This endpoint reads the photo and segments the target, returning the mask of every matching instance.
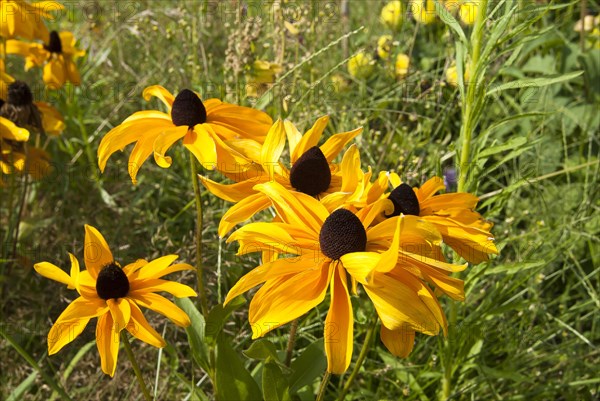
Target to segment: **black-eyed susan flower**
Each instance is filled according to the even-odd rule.
[[[402,25],[403,17],[403,6],[401,1],[395,0],[387,3],[382,9],[380,17],[380,21],[390,29],[393,31],[399,31]]]
[[[0,117],[0,170],[3,175],[9,175],[20,171],[21,163],[22,159],[21,155],[13,153],[13,144],[23,143],[28,141],[30,134],[28,130],[17,126],[11,121],[3,117]]]
[[[236,203],[222,217],[218,232],[221,237],[227,234],[235,225],[248,219],[260,211],[269,207],[271,203],[265,194],[254,189],[254,185],[274,180],[290,190],[301,192],[314,197],[324,197],[328,194],[339,191],[342,187],[343,168],[332,162],[349,142],[362,132],[362,128],[333,135],[319,146],[320,139],[329,120],[328,115],[318,119],[304,135],[289,121],[276,121],[270,129],[262,146],[248,142],[236,143],[235,146],[248,157],[246,166],[236,166],[236,170],[231,172],[221,171],[229,178],[237,182],[233,184],[221,184],[204,177],[200,180],[209,191],[222,199]],[[280,160],[285,147],[286,137],[288,141],[291,169]]]
[[[70,82],[75,85],[80,85],[81,81],[80,75],[75,62],[76,59],[85,55],[85,51],[75,48],[76,41],[72,33],[65,31],[61,32],[51,31],[48,40],[45,44],[33,43],[28,43],[16,40],[8,40],[6,45],[7,53],[12,54],[17,54],[25,57],[25,68],[27,70],[35,66],[39,67],[43,67],[43,80],[46,85],[53,89],[61,88],[66,82]]]
[[[62,10],[64,7],[56,1],[42,1],[34,3],[30,3],[22,0],[0,0],[0,30],[0,36],[6,39],[10,39],[15,37],[19,37],[31,40],[38,39],[47,42],[49,34],[43,19],[50,19],[54,17],[50,12]]]
[[[0,107],[0,116],[7,118],[19,126],[24,127],[37,132],[43,133],[44,131],[41,114],[38,108],[34,105],[32,92],[28,85],[22,81],[15,81],[8,86],[8,94],[6,100]]]
[[[110,155],[132,143],[136,144],[130,155],[128,169],[133,183],[137,183],[136,176],[141,166],[150,155],[154,154],[155,162],[162,168],[169,168],[173,160],[165,154],[173,144],[181,139],[184,145],[207,170],[220,169],[226,166],[245,164],[246,159],[228,145],[228,141],[236,139],[249,140],[258,143],[264,142],[266,134],[273,121],[266,113],[250,108],[226,103],[216,99],[201,100],[197,94],[185,88],[176,97],[160,85],[146,87],[143,93],[144,100],[148,100],[155,95],[167,106],[168,112],[153,110],[136,112],[106,134],[99,145],[98,151],[99,167],[103,172]]]
[[[364,51],[360,51],[348,60],[348,71],[350,75],[354,78],[359,79],[368,79],[372,75],[374,71],[375,63],[372,56]]]
[[[476,264],[488,260],[490,254],[499,254],[490,231],[493,225],[491,222],[484,220],[480,214],[474,211],[479,199],[470,193],[455,193],[435,194],[446,188],[441,177],[433,177],[418,188],[412,188],[407,183],[402,183],[397,174],[391,173],[389,179],[394,188],[388,196],[394,207],[394,211],[386,215],[389,217],[401,215],[415,215],[432,224],[442,235],[443,241],[467,261]]]
[[[115,260],[103,236],[93,227],[85,225],[84,257],[86,270],[80,271],[79,263],[75,256],[69,254],[71,262],[70,275],[50,262],[38,263],[34,265],[35,270],[44,277],[63,283],[70,289],[76,289],[80,296],[71,303],[56,320],[48,335],[48,351],[50,355],[54,354],[81,334],[91,319],[97,317],[96,332],[96,341],[101,360],[101,366],[104,373],[114,376],[119,348],[119,335],[124,328],[133,336],[149,344],[160,348],[166,345],[164,339],[149,324],[139,307],[145,307],[163,315],[179,326],[186,327],[190,325],[190,320],[186,313],[174,304],[155,292],[166,292],[176,297],[185,297],[196,296],[196,292],[186,285],[162,279],[166,275],[174,272],[193,269],[189,264],[171,264],[177,259],[177,255],[168,255],[149,262],[140,259],[123,267]]]
[[[277,212],[279,222],[248,224],[234,232],[227,241],[239,241],[239,255],[260,251],[274,251],[293,256],[285,257],[258,266],[239,280],[228,294],[225,303],[254,287],[262,284],[250,303],[249,318],[254,338],[262,337],[268,332],[301,316],[324,301],[329,288],[330,305],[325,322],[325,346],[329,372],[339,374],[345,372],[351,362],[353,339],[353,316],[350,293],[357,293],[357,283],[361,283],[374,305],[385,329],[382,334],[385,343],[399,355],[410,352],[407,337],[397,334],[403,330],[419,331],[432,336],[446,329],[446,320],[435,295],[423,282],[420,276],[439,270],[457,271],[465,268],[441,262],[439,249],[440,235],[430,224],[414,216],[399,216],[372,226],[372,220],[390,204],[386,201],[379,201],[355,213],[343,208],[330,212],[317,200],[303,193],[292,193],[274,181],[257,185],[256,189],[268,197]],[[449,282],[457,293],[463,292],[460,284]]]

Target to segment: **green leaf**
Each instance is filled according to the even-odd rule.
[[[176,305],[183,309],[190,318],[191,322],[191,325],[185,329],[187,334],[193,358],[204,371],[210,372],[209,350],[207,345],[205,333],[205,320],[202,314],[198,310],[192,301],[188,298],[176,298],[175,301]]]
[[[291,368],[293,372],[289,380],[291,393],[295,393],[301,388],[307,385],[312,384],[314,380],[322,375],[327,366],[327,362],[324,350],[323,340],[317,340],[306,348],[299,357],[296,358],[291,364]]]
[[[279,366],[274,362],[266,362],[263,369],[262,376],[262,383],[263,399],[266,401],[292,401],[289,392],[289,386],[287,381]]]
[[[243,351],[244,355],[252,359],[265,360],[271,359],[275,361],[280,362],[275,345],[268,340],[263,338],[252,342],[251,346],[247,350]]]
[[[216,367],[216,378],[217,394],[216,399],[219,401],[228,401],[232,400],[241,401],[253,401],[262,399],[261,392],[258,385],[254,380],[250,373],[245,367],[243,362],[240,357],[231,345],[227,337],[223,336],[219,336],[217,340]]]
[[[506,144],[495,146],[489,147],[481,152],[477,155],[477,159],[486,158],[492,155],[523,146],[528,142],[528,139],[524,137],[516,137],[509,140]]]
[[[583,71],[577,71],[572,73],[555,76],[549,76],[534,78],[525,78],[497,85],[490,89],[485,96],[489,96],[495,93],[510,89],[514,89],[530,87],[542,87],[570,80],[575,78],[583,74]]]
[[[466,37],[462,28],[458,22],[454,17],[446,8],[446,7],[439,2],[435,1],[435,9],[437,14],[443,22],[451,28],[458,36],[460,40],[463,44],[467,44],[468,42]]]
[[[33,371],[29,376],[16,387],[6,399],[6,401],[15,401],[23,399],[23,397],[34,384],[36,379],[38,375],[38,371]]]
[[[536,260],[538,261],[524,262],[519,262],[503,264],[490,269],[487,269],[484,274],[487,275],[503,273],[513,274],[527,270],[544,265],[547,263],[545,260]]]
[[[206,342],[210,345],[216,344],[217,338],[222,329],[225,322],[232,312],[245,304],[246,300],[240,296],[231,301],[225,307],[222,303],[217,305],[210,311],[206,320]]]

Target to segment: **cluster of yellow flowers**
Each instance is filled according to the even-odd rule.
[[[25,70],[35,67],[43,67],[43,82],[49,89],[59,89],[67,80],[77,86],[80,82],[80,77],[74,62],[75,58],[82,56],[86,52],[74,49],[75,40],[70,32],[61,32],[49,31],[44,21],[52,18],[51,12],[61,10],[63,6],[54,1],[45,1],[30,3],[20,0],[0,0],[0,78],[0,168],[4,177],[16,173],[26,173],[37,179],[47,174],[50,170],[50,156],[44,149],[39,147],[39,135],[58,136],[65,128],[64,120],[59,111],[46,102],[36,101],[30,87],[26,82],[17,80],[7,73],[5,59],[7,55],[13,54],[25,57]],[[5,177],[0,180],[0,185],[4,185]],[[30,131],[36,134],[35,141]],[[27,144],[30,138],[34,144]]]

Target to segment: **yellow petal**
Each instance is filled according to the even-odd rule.
[[[71,302],[65,309],[57,319],[55,323],[56,324],[60,322],[69,321],[84,318],[89,318],[96,317],[109,311],[108,307],[105,300],[98,298],[92,300],[83,297],[79,297]]]
[[[191,324],[189,317],[184,311],[162,296],[157,294],[144,292],[134,292],[127,295],[140,305],[152,310],[165,316],[178,325],[185,328]]]
[[[467,210],[474,209],[478,201],[477,197],[468,193],[448,193],[431,197],[421,202],[420,203],[420,215],[423,216],[431,214],[441,210],[454,208],[458,208]]]
[[[138,260],[123,267],[123,272],[129,277],[130,275],[144,266],[148,263],[146,260],[142,259],[138,259]]]
[[[368,284],[371,275],[381,258],[381,254],[374,252],[356,252],[343,255],[340,260],[347,272],[357,281],[362,284]]]
[[[186,285],[172,281],[159,279],[150,279],[142,281],[135,281],[130,284],[130,292],[136,293],[153,292],[161,292],[159,291],[167,292],[178,298],[193,297],[197,296],[197,294],[193,289]]]
[[[199,175],[199,180],[213,195],[230,202],[239,202],[256,193],[256,192],[253,188],[258,182],[262,181],[252,179],[229,185],[221,184],[211,180],[203,176]]]
[[[230,208],[223,216],[219,224],[218,233],[221,238],[225,237],[230,230],[238,224],[243,222],[249,219],[257,213],[267,208],[271,205],[270,199],[262,193],[256,193],[237,203]]]
[[[140,262],[133,268],[127,270],[132,272],[128,276],[130,283],[131,283],[137,280],[143,280],[153,278],[157,278],[156,275],[159,274],[178,258],[178,255],[165,255],[167,256],[160,257],[148,263],[144,263]]]
[[[110,310],[113,320],[115,326],[114,330],[119,332],[125,328],[129,322],[131,315],[131,309],[129,300],[126,298],[119,298],[118,300],[112,299],[107,300],[106,302]]]
[[[311,271],[317,276],[323,265],[317,264],[310,256],[302,258],[285,258],[276,260],[272,262],[266,263],[257,267],[239,279],[229,292],[224,303],[227,304],[233,299],[254,287],[263,283],[268,280],[275,279],[282,276],[296,274]]]
[[[114,259],[109,247],[101,233],[95,228],[86,224],[85,227],[84,255],[84,259],[87,270],[94,279],[96,279],[102,267],[114,262]]]
[[[42,262],[34,265],[34,269],[35,269],[37,273],[47,278],[67,285],[70,289],[74,288],[74,283],[71,277],[64,271],[55,265],[48,262]]]
[[[254,296],[249,307],[249,317],[254,339],[263,336],[271,330],[287,323],[306,313],[323,301],[331,276],[331,270],[327,261],[321,265],[320,271],[309,271],[289,276],[284,276],[268,281]]]
[[[446,188],[442,178],[438,177],[432,177],[427,181],[419,188],[415,191],[418,198],[419,202],[421,202],[429,198],[439,191]]]
[[[331,136],[320,148],[323,153],[328,161],[328,162],[332,162],[333,160],[342,150],[349,142],[362,132],[363,128],[361,127],[352,131],[336,134]]]
[[[52,327],[47,336],[48,346],[48,354],[52,355],[61,350],[64,346],[77,338],[84,330],[91,318],[80,318],[68,321],[57,321]]]
[[[216,99],[210,99],[204,102],[207,112],[207,124],[211,125],[215,132],[223,138],[228,139],[239,137],[250,139],[263,143],[266,135],[269,129],[273,124],[273,120],[268,114],[256,109],[221,102]]]
[[[293,165],[308,149],[309,149],[317,145],[329,120],[329,116],[323,116],[316,121],[312,128],[307,131],[302,137],[296,146],[292,154],[291,161]]]
[[[286,132],[288,142],[289,150],[289,155],[293,155],[296,147],[302,138],[302,134],[295,126],[291,121],[285,119],[284,123],[284,127]]]
[[[361,188],[359,188],[359,180],[362,176],[360,155],[356,145],[352,145],[345,153],[341,165],[341,173],[343,178],[341,191],[350,194]]]
[[[139,307],[135,303],[131,302],[131,319],[126,329],[135,337],[153,346],[160,348],[164,347],[166,343],[162,337],[155,329],[150,326]]]
[[[30,135],[28,130],[21,128],[17,126],[11,121],[3,117],[0,117],[0,137],[3,139],[7,139],[9,140],[23,142],[28,140]]]
[[[77,283],[79,278],[80,268],[79,262],[73,254],[69,253],[70,260],[71,262],[71,267],[70,274],[71,282],[67,284],[69,289],[74,289],[77,287]]]
[[[186,148],[192,153],[205,169],[212,170],[216,168],[217,164],[217,151],[214,139],[206,128],[205,124],[195,126],[193,130],[189,131],[184,138],[183,143]]]
[[[45,84],[49,87],[53,89],[57,89],[61,88],[64,84],[66,79],[66,70],[64,62],[64,58],[62,56],[58,56],[56,59],[52,59],[44,66],[43,71],[43,80]]]
[[[398,329],[394,330],[387,329],[384,325],[381,325],[381,339],[385,346],[394,356],[405,358],[410,354],[414,346],[415,335],[415,331],[407,326],[404,326]]]
[[[328,371],[335,374],[341,374],[346,371],[351,361],[353,348],[353,316],[352,307],[348,291],[345,271],[339,264],[333,277],[330,288],[331,296],[331,304],[325,321],[324,334],[325,348],[328,364]]]
[[[286,135],[283,122],[279,119],[278,119],[269,130],[261,151],[260,163],[263,167],[264,170],[268,172],[269,178],[271,181],[273,178],[274,170],[276,166],[278,166],[280,157],[285,145]]]
[[[119,331],[115,331],[113,321],[110,312],[99,317],[96,328],[96,342],[101,361],[102,371],[109,376],[113,377],[116,370],[120,339]]]
[[[148,102],[153,96],[159,98],[170,110],[174,101],[174,96],[167,90],[163,87],[159,85],[154,85],[148,87],[144,89],[143,94],[143,98]]]
[[[164,130],[161,134],[157,136],[153,144],[154,158],[156,163],[163,168],[169,168],[172,163],[172,157],[166,156],[166,153],[173,144],[178,140],[186,136],[189,128],[184,126],[176,127],[174,126]]]

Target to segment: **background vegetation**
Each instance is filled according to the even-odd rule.
[[[165,171],[150,161],[144,165],[133,187],[127,174],[127,153],[115,155],[102,176],[97,169],[96,149],[102,136],[134,111],[159,106],[141,99],[143,87],[158,83],[175,92],[186,87],[236,103],[264,108],[271,116],[291,119],[302,131],[321,115],[330,114],[329,134],[364,126],[359,142],[364,167],[397,171],[412,186],[423,182],[428,177],[464,167],[469,170],[468,190],[481,197],[479,212],[496,224],[492,231],[502,252],[492,261],[466,270],[466,302],[456,306],[456,323],[447,339],[418,335],[414,352],[405,361],[392,357],[376,337],[362,370],[346,398],[350,400],[435,399],[449,382],[451,399],[593,400],[599,396],[600,332],[600,201],[599,197],[600,49],[592,33],[573,31],[583,13],[598,13],[598,1],[548,2],[544,1],[490,2],[490,16],[483,33],[482,76],[471,100],[446,81],[446,71],[457,58],[458,34],[443,22],[418,25],[407,13],[401,29],[394,34],[392,52],[410,55],[409,74],[401,80],[393,76],[393,62],[377,60],[369,79],[357,79],[348,74],[345,61],[360,49],[374,55],[379,35],[392,34],[378,19],[384,1],[346,2],[283,2],[279,8],[271,2],[134,1],[65,3],[67,9],[50,26],[73,31],[88,55],[80,62],[83,86],[50,92],[35,86],[35,98],[51,102],[64,113],[68,129],[49,144],[54,171],[30,190],[18,245],[19,263],[5,263],[0,301],[3,329],[77,400],[128,400],[141,398],[132,370],[122,352],[114,380],[100,372],[92,324],[82,336],[55,356],[47,357],[46,336],[52,322],[72,298],[70,291],[37,275],[31,265],[42,260],[68,266],[68,252],[82,255],[83,223],[93,224],[104,234],[118,259],[125,261],[174,253],[191,262],[194,258],[194,206],[186,155],[180,146],[172,148],[173,166]],[[210,384],[189,353],[186,333],[153,314],[146,315],[171,344],[161,352],[138,341],[134,342],[147,382],[156,383],[157,399],[210,399]],[[228,204],[204,192],[204,254],[210,303],[219,303],[238,277],[256,265],[258,259],[235,257],[236,247],[217,238],[216,227]],[[45,400],[54,392],[5,340],[0,341],[0,399]],[[267,60],[282,66],[275,85],[262,97],[247,98],[245,85],[255,60]],[[459,135],[464,119],[463,101],[481,100],[468,166],[458,166]],[[321,343],[325,304],[301,319],[296,356],[316,341]],[[253,344],[244,306],[228,319],[224,329],[235,336],[238,354]],[[363,342],[371,316],[364,305],[355,318],[355,359]],[[309,384],[298,390],[301,400],[313,397],[324,367],[310,373]],[[33,81],[40,71],[21,72],[22,60],[9,58],[7,69],[17,78]],[[288,330],[285,326],[267,337],[284,352]],[[329,388],[333,397],[344,378],[334,377]],[[244,355],[245,364],[252,369],[258,361]],[[184,280],[194,287],[195,279],[190,272]],[[472,27],[462,26],[469,41]],[[443,299],[445,311],[451,310],[449,299]]]

